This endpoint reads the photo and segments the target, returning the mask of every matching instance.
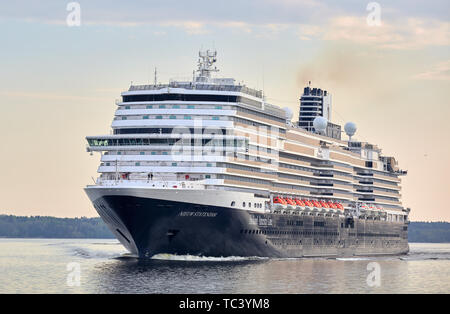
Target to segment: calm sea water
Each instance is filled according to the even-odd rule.
[[[154,259],[144,262],[127,256],[124,248],[116,240],[92,239],[0,239],[0,293],[256,293],[450,293],[450,244],[410,244],[411,251],[409,255],[400,257],[317,259],[270,259],[229,257],[219,258],[161,255]],[[368,263],[377,263],[380,277],[372,277],[376,268],[368,268]],[[77,283],[76,278],[79,278],[79,286],[73,284]],[[373,279],[367,283],[368,276]]]

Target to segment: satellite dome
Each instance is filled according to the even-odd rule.
[[[349,137],[352,137],[356,132],[357,128],[355,123],[351,122],[347,122],[344,127],[344,129],[346,133]]]
[[[328,123],[327,119],[323,117],[319,116],[315,118],[313,122],[314,129],[318,132],[323,132],[326,130]]]
[[[286,119],[290,121],[292,119],[293,115],[293,114],[292,110],[288,107],[284,107],[283,110],[285,111],[285,115]]]

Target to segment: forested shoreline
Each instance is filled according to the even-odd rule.
[[[88,218],[84,217],[78,218],[61,218],[46,216],[26,216],[0,215],[0,237],[7,238],[115,238],[103,222],[100,217]],[[409,242],[424,242],[441,243],[450,242],[450,223],[446,222],[411,222],[409,226]]]

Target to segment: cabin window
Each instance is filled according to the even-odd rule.
[[[151,109],[154,107],[152,105],[148,105],[147,104],[146,109]]]
[[[159,108],[166,108],[166,106],[164,105],[159,105]]]
[[[147,115],[142,117],[144,118],[142,119],[149,119],[149,116]]]

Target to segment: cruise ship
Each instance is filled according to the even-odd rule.
[[[356,124],[347,122],[342,131],[340,125],[331,122],[332,100],[330,92],[307,84],[299,100],[299,121],[292,122],[292,110],[268,103],[263,91],[250,88],[230,78],[218,78],[216,65],[217,52],[208,50],[199,52],[198,67],[190,81],[170,81],[166,84],[157,83],[146,85],[131,85],[116,102],[116,110],[109,135],[87,136],[87,151],[100,153],[101,159],[95,184],[86,186],[85,191],[99,214],[120,242],[134,255],[140,258],[150,258],[157,254],[209,256],[310,257],[341,257],[405,254],[409,251],[408,240],[409,208],[402,207],[400,179],[406,172],[399,169],[395,158],[383,155],[379,146],[355,140]]]

